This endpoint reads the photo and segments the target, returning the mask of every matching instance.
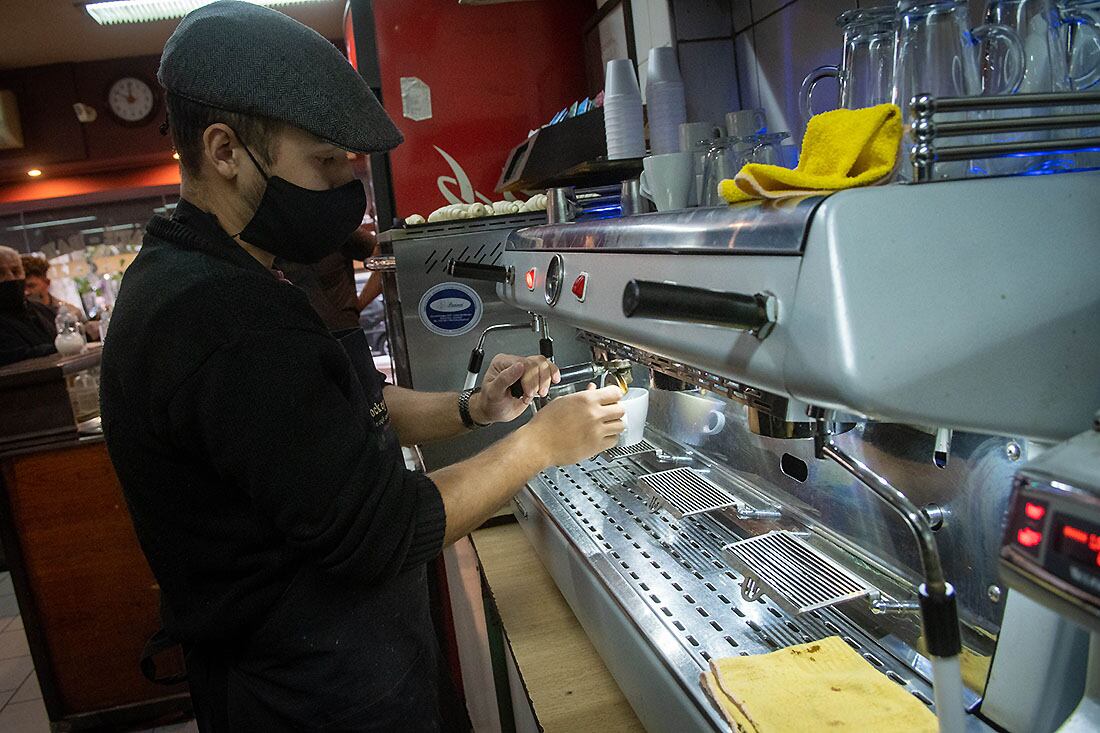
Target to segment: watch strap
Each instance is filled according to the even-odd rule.
[[[458,401],[458,405],[460,417],[463,424],[466,428],[471,429],[488,426],[488,423],[484,424],[476,422],[472,417],[469,407],[470,400],[473,395],[481,391],[481,387],[474,387],[474,388],[462,390],[459,395]]]

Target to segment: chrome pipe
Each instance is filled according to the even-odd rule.
[[[947,586],[935,538],[928,520],[918,507],[903,493],[894,487],[884,478],[856,459],[848,455],[832,441],[828,439],[821,447],[821,453],[834,461],[871,490],[905,520],[918,545],[922,567],[928,589],[932,594],[946,593]]]
[[[1065,105],[1074,106],[1093,104],[1100,104],[1100,92],[1061,92],[1059,93],[1044,93],[978,97],[950,97],[936,98],[929,95],[917,95],[912,98],[910,105],[916,116],[945,112],[972,111],[995,109],[1040,107]]]

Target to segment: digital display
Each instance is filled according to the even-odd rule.
[[[1076,562],[1091,567],[1095,572],[1100,572],[1100,526],[1074,519],[1059,516],[1055,526],[1055,536],[1053,546],[1054,551]]]

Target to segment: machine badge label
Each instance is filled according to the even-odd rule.
[[[421,322],[430,332],[443,336],[460,336],[472,330],[479,322],[482,316],[483,304],[479,295],[467,285],[456,282],[445,282],[434,286],[424,293],[420,301],[418,310]]]

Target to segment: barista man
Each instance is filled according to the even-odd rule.
[[[152,219],[141,251],[124,276],[102,359],[101,398],[106,441],[145,553],[162,589],[164,628],[184,645],[192,697],[202,731],[436,731],[436,648],[429,613],[425,566],[446,545],[469,533],[545,466],[570,464],[611,446],[624,426],[616,388],[594,389],[556,399],[530,421],[479,455],[426,476],[405,469],[400,446],[441,439],[487,423],[512,420],[559,378],[555,367],[540,357],[499,356],[489,365],[481,392],[427,394],[385,385],[369,360],[348,358],[362,347],[334,339],[301,292],[270,269],[275,257],[310,262],[336,250],[361,221],[366,201],[344,151],[366,153],[393,148],[402,138],[358,74],[326,39],[278,12],[236,0],[222,0],[188,14],[166,44],[157,76],[167,91],[169,123],[182,165],[181,200],[171,219]],[[512,399],[507,386],[521,378],[526,398]]]

